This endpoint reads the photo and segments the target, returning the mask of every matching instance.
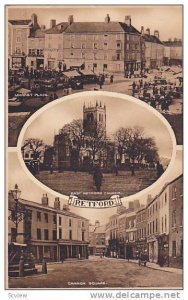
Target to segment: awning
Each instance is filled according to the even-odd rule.
[[[75,70],[71,71],[63,72],[63,76],[64,75],[69,78],[74,77],[79,77],[82,75],[80,74]]]
[[[93,71],[82,70],[79,72],[84,75],[93,75],[91,76],[95,75],[95,76],[97,75],[92,72]]]
[[[24,244],[13,242],[9,244],[12,245],[23,247],[26,247],[27,245],[28,244]]]
[[[18,90],[17,93],[22,94],[27,94],[31,92],[31,90],[23,88],[22,88]]]

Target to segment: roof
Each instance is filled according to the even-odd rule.
[[[172,47],[182,47],[182,41],[163,41],[163,43],[165,46]]]
[[[13,25],[29,25],[30,22],[31,24],[31,20],[27,19],[29,20],[9,20],[7,21]]]
[[[96,227],[95,232],[95,233],[99,234],[100,232],[100,234],[105,233],[106,229],[106,226],[104,225],[98,227]]]
[[[58,34],[64,32],[65,30],[69,25],[69,23],[67,22],[62,22],[60,23],[55,26],[51,28],[46,30],[45,33],[48,34]]]
[[[171,181],[165,184],[159,193],[160,194],[158,194],[147,204],[146,208],[150,206],[164,191],[168,186],[182,177],[183,179],[183,174],[180,174],[179,176],[175,178]]]
[[[42,30],[40,29],[36,29],[38,30],[32,30],[29,37],[38,38],[44,38],[45,36],[45,32]]]
[[[39,203],[33,201],[27,200],[20,198],[20,203],[22,203],[22,204],[37,208],[46,210],[51,211],[55,213],[56,213],[68,216],[73,217],[79,218],[85,220],[89,220],[81,216],[66,210],[59,210],[49,206],[45,206]]]
[[[164,45],[163,44],[160,40],[160,39],[153,35],[145,34],[144,33],[144,37],[143,35],[145,41],[148,42],[156,43],[160,44]]]
[[[68,78],[75,77],[79,76],[80,78],[81,74],[80,74],[75,70],[74,70],[72,71],[63,72],[63,75],[67,76]]]
[[[46,34],[58,34],[64,32],[68,34],[86,33],[125,33],[123,32],[134,34],[140,34],[140,32],[131,25],[132,26],[129,26],[122,22],[108,22],[110,23],[102,22],[73,22],[70,26],[68,22],[62,22],[51,28],[45,31]]]

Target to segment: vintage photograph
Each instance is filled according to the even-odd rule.
[[[172,157],[175,137],[173,141],[173,134],[160,117],[140,101],[131,97],[117,98],[119,94],[92,92],[79,94],[61,101],[59,100],[34,118],[23,134],[23,138],[20,150],[25,164],[30,172],[40,181],[52,189],[66,195],[75,195],[83,199],[101,200],[110,198],[110,196],[117,195],[121,197],[132,195],[149,186],[157,180],[166,170]]]
[[[5,289],[23,289],[27,292],[31,289],[66,289],[70,292],[74,289],[101,289],[135,289],[182,290],[184,285],[183,276],[184,243],[183,226],[183,90],[184,86],[183,53],[183,5],[11,5],[4,6],[5,28],[5,81],[6,147],[5,252]]]
[[[9,131],[8,138],[9,146],[16,146],[19,133],[26,120],[37,110],[48,103],[66,95],[83,91],[102,90],[122,93],[131,95],[143,101],[157,110],[167,119],[175,133],[178,144],[182,144],[183,100],[183,80],[182,21],[183,7],[179,5],[164,6],[63,6],[6,6],[7,40],[7,97],[9,116]]]
[[[69,206],[64,198],[55,197],[38,186],[27,176],[22,168],[16,152],[9,152],[8,181],[8,229],[8,280],[6,285],[10,288],[46,288],[158,288],[183,288],[182,270],[183,266],[183,186],[182,163],[182,150],[176,152],[176,158],[171,172],[162,183],[150,189],[149,193],[143,192],[139,198],[133,197],[128,201],[124,201],[121,207],[102,209],[80,208]]]

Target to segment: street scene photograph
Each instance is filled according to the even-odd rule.
[[[23,133],[20,149],[25,165],[30,172],[41,182],[55,191],[68,196],[73,195],[83,199],[102,200],[108,199],[115,194],[121,197],[135,194],[151,185],[162,176],[171,161],[174,145],[173,136],[160,114],[156,115],[155,111],[150,109],[140,101],[128,97],[118,98],[118,94],[99,92],[88,92],[75,95],[74,98],[68,97],[67,100],[57,101],[55,105],[48,107],[35,117]]]
[[[175,134],[177,143],[181,145],[183,141],[182,129],[183,117],[183,46],[182,35],[183,9],[181,5],[137,6],[52,6],[48,7],[42,6],[10,6],[6,6],[7,46],[7,102],[9,131],[8,136],[8,144],[12,147],[16,146],[19,133],[26,120],[41,107],[58,98],[83,91],[97,91],[102,90],[112,92],[117,92],[133,96],[148,104],[159,112],[167,119]]]
[[[58,288],[63,295],[82,290],[94,298],[105,298],[109,289],[130,291],[145,290],[151,297],[151,293],[177,290],[184,290],[184,216],[183,186],[184,180],[183,167],[184,61],[183,57],[184,5],[175,4],[103,5],[59,4],[8,4],[4,5],[5,53],[5,178],[5,272],[4,287],[9,298],[30,298],[30,289],[49,294],[51,289],[58,294]]]
[[[143,192],[139,199],[134,196],[129,201],[125,200],[120,207],[101,209],[81,208],[69,206],[66,199],[57,197],[52,193],[46,193],[45,189],[35,184],[20,166],[17,152],[9,152],[7,208],[7,288],[12,289],[80,289],[127,288],[183,289],[183,186],[182,163],[182,150],[177,150],[172,172],[167,175],[163,182],[158,184],[147,193]]]

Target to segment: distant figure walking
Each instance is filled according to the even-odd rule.
[[[100,166],[101,165],[97,165],[94,167],[93,178],[94,182],[98,193],[99,192],[100,192],[102,181],[103,176],[102,173]]]
[[[159,161],[157,161],[157,167],[156,165],[157,175],[157,179],[164,173],[164,169],[162,165],[162,163],[161,165]]]

